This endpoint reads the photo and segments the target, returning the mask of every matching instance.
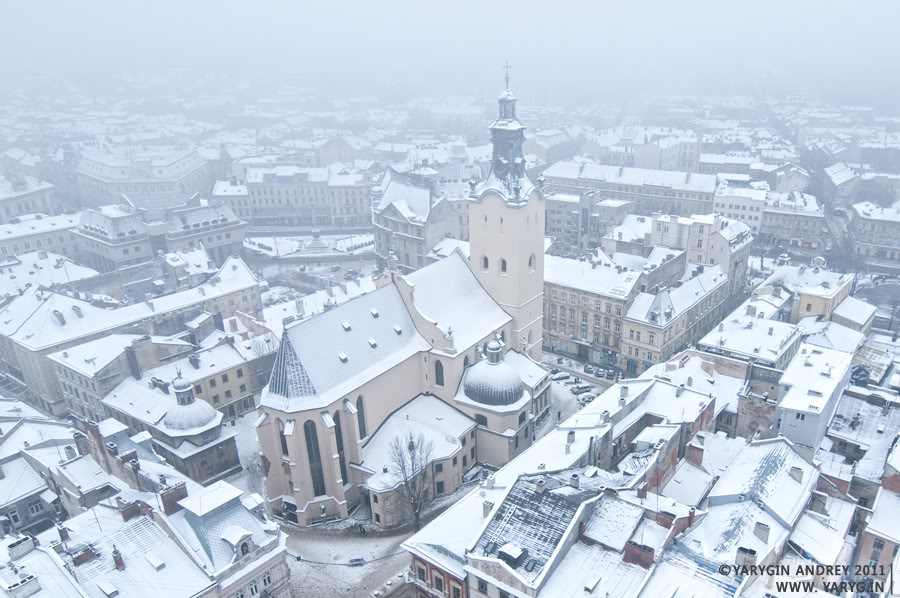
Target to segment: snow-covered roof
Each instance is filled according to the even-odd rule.
[[[852,206],[858,217],[868,220],[880,221],[896,223],[900,223],[900,209],[896,203],[893,207],[887,208],[868,201],[857,203]]]
[[[740,451],[747,446],[743,438],[729,438],[723,431],[715,434],[702,431],[696,434],[689,444],[702,450],[702,461],[699,466],[686,459],[680,461],[673,475],[663,488],[661,494],[674,499],[683,504],[697,507],[706,496],[716,479],[722,475]]]
[[[65,526],[69,531],[68,550],[58,554],[62,561],[55,576],[62,577],[67,569],[76,573],[78,583],[85,595],[94,598],[109,598],[104,588],[112,588],[122,596],[133,596],[137,598],[156,598],[162,593],[178,592],[187,595],[198,595],[215,583],[207,575],[152,518],[142,515],[124,521],[118,509],[101,504],[66,521]],[[98,557],[78,565],[74,565],[72,548],[90,544]],[[57,529],[51,528],[38,536],[42,545],[47,546],[59,539]],[[119,551],[125,564],[123,569],[116,568],[111,557],[114,549]],[[165,565],[158,568],[153,563],[159,560]],[[42,588],[44,584],[43,578],[39,578]],[[79,596],[76,592],[66,596]],[[43,577],[54,577],[49,573]]]
[[[822,347],[842,351],[853,354],[857,352],[867,340],[865,334],[851,329],[832,321],[823,319],[819,316],[811,316],[801,319],[797,326],[801,329],[803,342]]]
[[[41,475],[22,457],[18,457],[4,463],[0,466],[3,476],[0,480],[0,506],[4,511],[17,502],[29,496],[40,493],[48,487]]]
[[[900,520],[897,516],[900,511],[900,495],[883,488],[882,487],[873,507],[874,511],[866,529],[867,532],[896,544],[900,544]]]
[[[423,317],[435,323],[438,329],[445,334],[452,330],[454,344],[459,351],[464,351],[473,346],[480,340],[499,329],[511,320],[510,316],[502,309],[486,291],[472,272],[466,259],[457,252],[447,257],[405,276],[406,280],[413,285],[413,304]]]
[[[726,354],[750,361],[760,361],[774,364],[799,341],[801,331],[798,326],[774,320],[764,320],[744,314],[734,317],[730,316],[709,332],[697,343],[700,349],[708,352]]]
[[[326,406],[419,352],[429,350],[430,346],[418,332],[396,285],[388,284],[380,289],[337,306],[319,315],[286,328],[275,362],[270,382],[263,391],[261,405],[278,410],[290,412]]]
[[[26,287],[26,285],[51,287],[98,276],[98,272],[91,268],[78,264],[63,256],[45,251],[38,251],[22,254],[5,256],[0,262],[0,295],[13,294]]]
[[[0,333],[30,350],[39,350],[94,334],[115,329],[166,313],[213,301],[217,298],[253,288],[259,285],[255,275],[239,257],[230,256],[211,281],[190,289],[114,309],[105,309],[67,295],[32,287],[9,303],[0,310]],[[55,315],[57,311],[63,318]]]
[[[383,194],[378,204],[374,209],[376,213],[382,213],[391,206],[409,222],[424,223],[427,219],[435,203],[442,201],[444,197],[436,197],[432,190],[429,186],[416,184],[406,176],[389,169],[380,184]]]
[[[140,335],[120,334],[112,334],[76,346],[69,349],[49,354],[48,358],[88,377],[92,377],[118,357],[124,353],[126,348],[131,346],[135,340],[145,338]],[[165,345],[176,347],[178,351],[188,351],[191,347],[190,343],[179,339],[151,336],[149,341],[155,345]]]
[[[699,192],[713,194],[717,186],[717,175],[690,173],[674,171],[612,166],[599,164],[587,161],[560,161],[547,168],[543,173],[545,178],[574,179],[588,181],[600,181],[608,184],[621,185],[662,187],[675,191]]]
[[[44,214],[37,213],[18,217],[18,222],[10,222],[0,225],[0,241],[13,241],[19,238],[42,234],[59,232],[65,234],[64,232],[77,227],[80,219],[80,213],[54,216],[48,216]]]
[[[594,294],[612,297],[617,299],[624,300],[632,294],[640,278],[640,271],[624,270],[617,266],[604,254],[598,250],[600,257],[593,261],[586,261],[550,255],[546,255],[544,259],[544,279],[546,284],[554,284]]]
[[[836,316],[857,324],[861,327],[865,325],[874,317],[876,310],[876,306],[851,296],[847,296],[832,312],[832,317]]]
[[[755,550],[763,558],[773,546],[779,546],[789,534],[805,508],[818,476],[818,471],[793,449],[793,445],[783,438],[753,442],[741,451],[721,476],[709,493],[705,516],[678,541],[691,550],[717,562],[733,563],[739,546]],[[769,526],[769,541],[765,542],[755,535],[754,531],[759,522]]]
[[[759,287],[764,288],[781,287],[790,292],[827,297],[832,297],[838,294],[843,287],[852,281],[853,275],[834,272],[819,267],[783,265],[774,271]]]
[[[778,408],[817,414],[822,413],[833,394],[849,369],[853,358],[853,354],[802,343],[798,352],[785,370],[778,383],[783,387],[790,387],[782,398]]]
[[[662,328],[667,326],[689,309],[706,298],[717,289],[727,283],[727,276],[719,265],[705,267],[703,271],[685,281],[679,287],[662,289],[654,295],[642,292],[636,296],[626,315],[627,319],[638,321],[644,324]]]
[[[366,480],[366,487],[373,492],[383,492],[394,488],[402,481],[398,476],[391,454],[391,443],[396,438],[404,438],[409,432],[416,436],[422,434],[427,442],[431,442],[432,450],[430,462],[422,465],[427,466],[432,462],[450,458],[462,448],[459,439],[477,425],[470,417],[433,395],[419,395],[398,409],[385,420],[363,447],[361,467],[373,473]]]

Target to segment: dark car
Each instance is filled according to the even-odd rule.
[[[553,375],[554,375],[560,372],[560,369],[558,368],[553,368],[550,370],[550,374]]]
[[[606,379],[614,379],[615,377],[615,372],[611,369],[606,372]]]
[[[341,266],[339,265],[335,265],[331,267],[331,272],[336,272],[340,270],[341,268]]]

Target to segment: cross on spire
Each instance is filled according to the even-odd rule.
[[[511,68],[511,66],[507,60],[504,65],[503,68],[505,71],[505,87],[507,91],[509,90],[509,86],[510,76],[509,72]]]

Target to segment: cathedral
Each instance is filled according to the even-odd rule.
[[[478,463],[501,466],[531,446],[537,419],[549,409],[549,375],[541,365],[544,245],[544,200],[539,187],[526,176],[523,146],[525,129],[516,116],[516,98],[507,87],[498,99],[498,117],[490,126],[493,151],[490,175],[480,183],[472,182],[470,197],[470,258],[458,252],[409,274],[401,275],[388,259],[388,269],[375,280],[376,290],[285,329],[269,384],[263,391],[257,428],[266,476],[267,503],[271,512],[303,526],[346,516],[360,505],[369,507],[374,522],[387,528],[405,522],[398,490],[403,478],[390,454],[392,441],[411,432],[427,441],[430,451],[427,465],[419,473],[427,478],[430,499],[454,492],[468,471]]]

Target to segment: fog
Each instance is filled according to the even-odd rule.
[[[401,97],[493,93],[501,83],[501,63],[510,60],[515,89],[535,101],[570,103],[627,99],[641,93],[713,94],[718,93],[801,93],[833,100],[894,106],[900,78],[896,27],[900,19],[900,3],[884,1],[854,4],[812,1],[733,3],[717,1],[675,2],[421,2],[406,0],[391,2],[262,2],[157,0],[150,3],[98,0],[89,2],[33,1],[4,4],[1,75],[9,88],[23,86],[39,89],[78,85],[97,91],[114,89],[123,76],[164,77],[176,90],[189,81],[211,76],[218,82],[206,92],[248,82],[257,90],[287,85],[313,88],[322,95],[372,95]]]

